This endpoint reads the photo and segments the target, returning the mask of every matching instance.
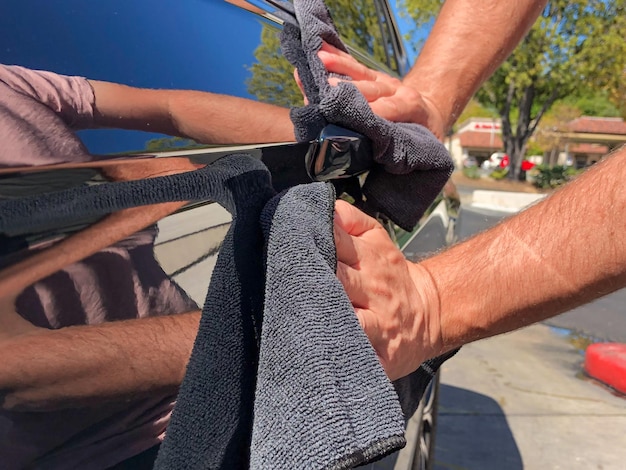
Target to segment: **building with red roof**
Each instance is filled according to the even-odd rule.
[[[626,122],[621,118],[582,116],[573,120],[561,131],[563,138],[557,140],[562,142],[561,148],[557,149],[559,154],[558,163],[574,165],[580,168],[594,163],[614,149],[626,143]],[[471,118],[460,124],[456,133],[449,137],[446,143],[456,165],[459,169],[467,159],[474,161],[479,165],[495,153],[504,152],[504,146],[501,135],[501,123],[499,119],[483,118]]]

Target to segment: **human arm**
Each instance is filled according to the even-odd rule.
[[[114,214],[36,254],[0,272],[0,353],[4,359],[0,364],[0,406],[18,411],[34,411],[53,410],[112,400],[123,400],[156,393],[175,393],[181,382],[197,330],[200,313],[196,312],[50,330],[36,327],[17,314],[14,308],[14,298],[26,287],[68,265],[83,259],[149,225],[178,209],[185,202],[174,202],[123,210]]]
[[[550,197],[491,229],[417,264],[398,260],[398,251],[389,241],[384,243],[376,222],[352,208],[338,203],[336,222],[338,260],[338,275],[355,307],[359,319],[390,377],[399,378],[416,369],[422,361],[469,342],[519,328],[558,314],[626,286],[626,222],[622,216],[626,211],[626,195],[623,190],[623,182],[626,178],[626,149],[622,148]]]
[[[389,120],[401,122],[414,122],[427,126],[438,138],[442,139],[481,85],[504,61],[528,31],[548,0],[526,0],[518,2],[504,2],[496,0],[446,0],[413,67],[402,81],[382,73],[367,68],[329,45],[325,45],[319,55],[329,71],[350,76],[369,102],[374,112]]]
[[[109,215],[90,226],[0,271],[0,353],[4,359],[0,366],[0,407],[24,411],[53,410],[112,400],[123,400],[155,393],[175,393],[182,379],[197,330],[200,313],[196,312],[85,326],[76,326],[51,330],[34,326],[15,312],[15,299],[25,288],[70,265],[86,258],[124,239],[167,216],[187,203],[180,201],[130,208]],[[130,180],[192,171],[196,167],[183,158],[169,158],[157,162],[138,160],[129,164],[109,167],[109,175],[118,180]]]
[[[82,77],[61,75],[50,71],[34,70],[19,66],[0,65],[0,82],[7,84],[11,89],[47,106],[56,113],[72,128],[108,127],[157,132],[191,138],[203,143],[239,144],[294,141],[295,137],[288,109],[247,99],[201,91],[137,88],[115,83],[86,79]]]
[[[174,202],[123,210],[114,214],[36,254],[0,272],[0,353],[4,359],[0,364],[0,405],[5,409],[24,411],[53,410],[112,400],[128,399],[153,393],[175,393],[181,382],[197,330],[200,313],[196,312],[50,330],[36,327],[17,314],[14,308],[14,298],[27,286],[124,238],[173,212],[186,203]]]
[[[114,83],[89,80],[95,94],[94,124],[97,126],[149,131],[190,138],[202,143],[237,144],[294,141],[295,137],[288,109],[247,99],[201,91],[153,89],[136,88]]]
[[[116,401],[148,396],[161,393],[175,394],[183,378],[198,327],[200,312],[190,312],[176,315],[112,322],[94,326],[76,326],[53,330],[38,328],[0,340],[0,353],[3,359],[0,365],[0,405],[4,410],[23,411],[41,411],[80,407],[94,403],[101,404],[107,400]]]

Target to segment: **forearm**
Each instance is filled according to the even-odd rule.
[[[427,100],[439,110],[444,121],[444,128],[449,129],[456,120],[470,99],[480,86],[506,59],[530,28],[548,0],[525,0],[518,2],[510,2],[495,0],[446,0],[429,36],[414,66],[403,82],[416,89]]]
[[[440,332],[444,351],[468,342],[515,329],[563,312],[618,289],[626,285],[626,221],[622,215],[626,212],[626,194],[623,190],[623,182],[626,178],[626,149],[622,149],[544,201],[489,230],[419,264],[430,273],[439,299],[439,306]]]
[[[211,143],[232,144],[290,142],[295,140],[294,128],[289,116],[289,109],[246,99],[223,95],[189,91],[171,91],[169,102],[170,114],[176,128],[181,134],[201,142]]]
[[[101,325],[69,327],[56,330],[40,330],[0,342],[0,396],[3,408],[19,411],[38,411],[71,407],[111,400],[128,399],[160,393],[175,393],[183,378],[197,331],[200,312],[107,323]]]
[[[159,90],[135,88],[107,82],[89,81],[95,93],[95,121],[98,126],[148,131],[190,138],[202,143],[215,144],[238,144],[294,141],[294,133],[288,109],[247,99],[199,91],[183,90]]]

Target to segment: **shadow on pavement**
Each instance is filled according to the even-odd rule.
[[[512,215],[511,213],[497,211],[493,210],[476,208],[469,206],[462,206],[459,212],[458,218],[455,227],[455,241],[460,241],[485,230],[496,224],[505,218]]]
[[[502,409],[498,403],[490,397],[467,390],[441,383],[440,389],[438,418],[435,445],[435,470],[523,470],[522,458]]]

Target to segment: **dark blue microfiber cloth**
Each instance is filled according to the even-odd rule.
[[[405,230],[412,230],[421,216],[442,189],[452,172],[453,164],[446,149],[429,130],[420,125],[407,123],[393,123],[374,114],[365,99],[353,84],[342,82],[337,86],[329,86],[328,80],[329,75],[317,54],[324,41],[346,52],[346,47],[341,41],[323,0],[294,0],[293,5],[285,8],[294,11],[298,26],[294,20],[283,14],[286,20],[281,38],[282,49],[285,56],[297,69],[309,102],[307,106],[292,109],[291,118],[295,127],[296,136],[299,141],[308,141],[316,138],[323,127],[328,123],[337,124],[359,132],[373,141],[375,167],[369,172],[362,191],[367,199],[363,209],[370,213],[383,213]]]
[[[295,187],[270,201],[262,213],[262,224],[267,240],[266,278],[264,318],[261,339],[251,451],[251,469],[346,469],[372,461],[404,446],[404,420],[395,391],[386,376],[371,345],[359,324],[349,299],[335,275],[336,259],[333,235],[334,189],[330,184],[315,183]]]

